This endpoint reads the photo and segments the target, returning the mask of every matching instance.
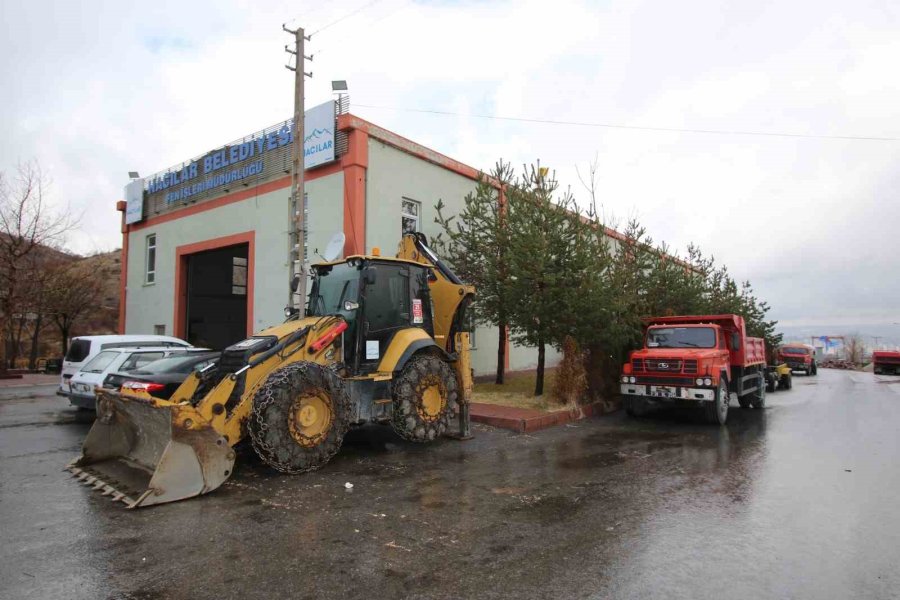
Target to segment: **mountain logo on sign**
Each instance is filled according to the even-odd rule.
[[[304,156],[307,157],[326,151],[332,150],[334,144],[332,131],[329,129],[321,129],[315,128],[312,133],[304,138]]]
[[[330,137],[333,135],[330,129],[319,129],[317,128],[310,134],[305,137],[304,140],[305,143],[313,139],[317,139],[326,134]]]

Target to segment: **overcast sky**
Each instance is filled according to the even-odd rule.
[[[119,214],[113,210],[131,169],[150,174],[291,116],[292,74],[284,69],[284,21],[314,33],[308,51],[314,53],[306,106],[329,100],[331,79],[348,79],[354,113],[473,166],[487,169],[501,156],[517,165],[539,159],[587,202],[574,171],[598,157],[600,198],[607,213],[621,222],[637,216],[655,237],[682,251],[692,241],[724,263],[737,279],[749,279],[785,325],[900,323],[900,142],[666,132],[491,120],[470,116],[481,115],[648,127],[840,136],[900,138],[900,4],[894,0],[667,1],[549,2],[270,1],[40,2],[0,0],[1,144],[0,169],[10,171],[18,160],[38,159],[53,181],[54,199],[85,213],[80,230],[70,237],[73,249],[83,252],[120,247]],[[457,113],[448,117],[396,109],[422,109]]]

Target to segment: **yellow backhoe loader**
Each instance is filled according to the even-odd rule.
[[[469,438],[468,406],[472,388],[469,341],[464,313],[475,294],[427,247],[423,234],[404,235],[395,258],[381,257],[376,249],[371,256],[349,256],[344,261],[314,265],[312,288],[304,315],[292,313],[283,324],[269,328],[225,349],[216,368],[190,375],[168,401],[144,394],[97,389],[97,419],[84,441],[82,455],[67,467],[81,482],[132,508],[179,500],[213,491],[231,476],[235,459],[234,446],[246,438],[264,462],[283,473],[301,473],[321,467],[336,454],[349,427],[369,423],[389,423],[404,439],[428,442],[448,432],[453,418],[458,419],[459,437]]]

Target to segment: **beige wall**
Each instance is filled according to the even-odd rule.
[[[283,309],[288,300],[289,265],[288,260],[289,202],[290,188],[286,187],[272,192],[142,229],[129,234],[129,247],[126,301],[126,333],[154,333],[154,325],[164,325],[166,334],[173,335],[176,247],[255,230],[254,330],[280,322],[284,317]],[[314,250],[323,251],[332,234],[343,229],[343,173],[337,173],[307,182],[306,186],[309,202],[308,246],[311,260],[315,260]],[[145,285],[146,238],[156,233],[156,282]]]
[[[420,230],[431,239],[443,230],[435,221],[436,214],[435,205],[443,199],[445,216],[457,213],[464,207],[464,197],[476,188],[476,181],[403,152],[371,138],[369,145],[369,168],[367,182],[366,242],[367,252],[377,245],[385,255],[394,255],[402,233],[401,224],[401,206],[403,198],[414,200],[420,203]],[[473,352],[473,365],[477,375],[496,372],[498,335],[497,327],[479,327],[475,335],[476,346]],[[510,344],[510,370],[524,370],[534,368],[537,363],[537,349]],[[547,348],[547,365],[555,365],[560,358],[553,348]]]

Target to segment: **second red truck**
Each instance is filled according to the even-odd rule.
[[[764,339],[747,336],[744,319],[736,314],[713,315],[656,317],[644,319],[645,327],[644,348],[632,352],[621,377],[621,390],[626,411],[631,415],[641,415],[652,405],[665,404],[693,405],[702,407],[709,422],[723,425],[727,419],[730,399],[734,396],[742,408],[765,408],[766,354]]]

